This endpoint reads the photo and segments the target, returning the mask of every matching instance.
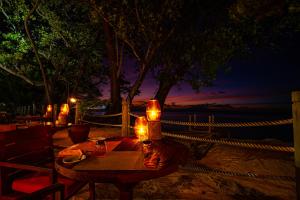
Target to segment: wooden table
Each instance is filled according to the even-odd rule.
[[[86,159],[76,164],[67,165],[62,162],[62,157],[57,157],[55,164],[56,170],[62,175],[72,179],[86,181],[90,182],[90,198],[95,200],[95,187],[94,183],[112,183],[120,190],[120,199],[132,199],[133,187],[141,181],[161,177],[172,173],[178,170],[178,166],[186,161],[188,152],[187,148],[183,145],[170,140],[163,139],[163,140],[152,142],[152,153],[146,158],[144,158],[143,145],[135,138],[119,138],[107,142],[108,152],[103,156],[98,156],[94,155],[95,146],[95,142],[90,141],[74,145],[62,151],[65,151],[71,149],[81,149],[85,154],[89,154]],[[153,166],[150,169],[149,166]]]

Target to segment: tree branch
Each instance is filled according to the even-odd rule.
[[[124,37],[120,34],[118,34],[117,28],[109,21],[103,11],[96,8],[96,5],[93,4],[94,8],[99,15],[103,18],[103,20],[109,24],[115,32],[118,37],[131,48],[132,52],[139,62],[140,60],[141,62],[141,58],[138,53],[134,45],[129,42],[127,38]]]
[[[141,27],[142,32],[146,38],[149,38],[147,34],[147,32],[145,32],[145,26],[142,22],[137,8],[137,3],[138,5],[137,0],[135,0],[135,11],[137,20]]]
[[[9,69],[1,64],[0,63],[0,68],[8,73],[12,75],[20,78],[29,84],[33,86],[41,86],[44,84],[40,83],[35,83],[27,77],[21,74],[10,69]]]
[[[13,31],[16,32],[16,27],[15,26],[11,21],[9,17],[3,8],[3,4],[1,0],[0,3],[0,8],[3,14],[7,19],[9,24],[13,27]]]
[[[137,51],[133,44],[132,44],[125,38],[121,38],[124,42],[125,43],[130,47],[133,53],[139,62],[140,60],[141,62],[141,58],[137,52]]]
[[[35,4],[26,17],[25,16],[24,22],[25,30],[28,37],[30,41],[37,60],[39,64],[43,79],[45,90],[46,96],[48,103],[51,103],[51,99],[50,97],[48,83],[44,69],[44,67],[39,57],[37,48],[34,41],[33,40],[30,32],[28,26],[28,22],[30,18],[35,11],[38,7],[40,2],[40,0],[37,0]]]

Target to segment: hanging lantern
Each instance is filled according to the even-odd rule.
[[[68,115],[69,111],[69,107],[68,104],[62,104],[60,109],[60,113],[64,115]]]
[[[148,138],[148,124],[146,119],[143,115],[142,117],[137,117],[135,121],[135,123],[134,130],[136,135],[139,139],[141,141],[147,140]]]
[[[148,121],[160,121],[161,111],[161,110],[158,100],[153,99],[148,101],[146,109],[146,113]]]
[[[48,104],[50,105],[47,105],[47,112],[50,113],[52,112],[52,105]]]

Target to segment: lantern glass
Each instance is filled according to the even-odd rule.
[[[141,117],[137,117],[135,121],[135,125],[134,128],[135,134],[141,142],[142,141],[147,140],[148,138],[148,123],[145,117],[143,116]]]
[[[158,100],[152,99],[154,100],[149,100],[147,104],[146,111],[148,121],[159,121],[161,116],[161,110]]]
[[[47,112],[52,112],[52,105],[48,104],[50,105],[47,105]]]
[[[62,104],[60,109],[60,113],[64,115],[68,115],[69,111],[69,107],[68,104]]]

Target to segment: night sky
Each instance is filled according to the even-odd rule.
[[[298,58],[300,50],[297,45],[299,41],[290,46],[280,48],[276,50],[264,49],[257,49],[251,54],[246,57],[234,58],[229,64],[231,69],[229,72],[219,71],[217,78],[212,87],[204,88],[197,94],[188,84],[182,84],[173,87],[167,98],[166,103],[170,104],[174,103],[178,105],[207,104],[215,103],[220,104],[245,105],[254,104],[290,104],[290,100],[291,90],[300,89],[300,63]],[[140,90],[141,94],[135,97],[133,101],[144,101],[153,97],[159,84],[148,74]],[[127,67],[125,75],[128,80],[135,80],[136,76],[133,67],[136,64],[132,61],[127,61]],[[108,98],[108,90],[104,90],[104,98]]]

